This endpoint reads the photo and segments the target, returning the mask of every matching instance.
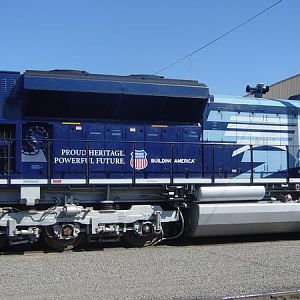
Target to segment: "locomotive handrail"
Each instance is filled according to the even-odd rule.
[[[48,184],[51,184],[52,170],[52,141],[48,141],[47,144],[47,174]]]
[[[213,145],[211,145],[211,149],[212,165],[212,177],[211,175],[212,183],[216,182],[215,181],[215,146]]]
[[[8,141],[8,149],[7,154],[8,158],[7,163],[7,176],[8,184],[10,184],[11,180],[11,148],[12,142],[10,141]]]
[[[90,144],[87,140],[86,145],[86,153],[87,157],[86,170],[86,180],[87,184],[89,184],[90,172],[90,163],[89,159],[90,157],[89,152],[90,148]]]
[[[218,142],[212,141],[214,142],[200,141],[196,142],[190,141],[157,141],[135,140],[130,140],[126,141],[122,140],[118,140],[117,143],[123,144],[133,143],[158,144],[171,144],[171,143],[175,145],[178,144],[201,145],[221,145],[242,146],[251,146],[249,145],[265,147],[263,146],[278,147],[284,147],[287,145],[277,144],[271,144],[265,145],[267,144],[253,143],[255,142],[249,143],[237,143],[233,141],[234,142]],[[116,140],[104,139],[95,140],[87,139],[71,139],[73,140],[67,139],[47,139],[47,141],[58,142],[77,142],[81,143],[84,142],[97,143],[95,142],[102,143],[116,143]],[[7,141],[32,141],[29,139],[4,139]],[[300,147],[300,145],[294,145],[294,147]]]
[[[253,183],[254,179],[254,168],[253,153],[253,145],[250,145],[250,166],[251,172],[250,179],[250,183]]]
[[[290,169],[289,154],[289,147],[290,146],[286,145],[286,154],[287,166],[287,170],[286,174],[287,172],[287,176],[286,178],[288,184],[290,180],[289,173],[290,175]]]
[[[174,144],[172,143],[170,144],[171,148],[171,168],[170,179],[170,183],[173,184],[174,182]]]
[[[242,174],[250,174],[248,178],[250,183],[254,183],[254,175],[258,173],[263,174],[273,173],[266,171],[255,172],[254,153],[254,148],[263,147],[267,145],[254,144],[242,144],[223,142],[212,142],[162,141],[146,141],[132,140],[128,141],[112,140],[77,140],[55,139],[40,140],[45,142],[45,148],[47,151],[47,166],[46,177],[49,185],[55,176],[53,172],[54,152],[53,144],[57,142],[70,142],[75,143],[78,147],[78,143],[85,147],[79,147],[86,150],[85,159],[86,157],[85,175],[86,183],[89,184],[91,175],[90,156],[91,143],[106,143],[103,145],[98,145],[105,148],[108,148],[104,145],[110,142],[119,145],[131,145],[132,152],[131,160],[132,172],[131,176],[132,184],[136,184],[137,175],[136,160],[136,156],[137,144],[143,144],[144,146],[153,144],[160,145],[165,145],[169,146],[168,158],[170,156],[168,171],[170,184],[174,184],[175,170],[175,158],[174,147],[180,145],[186,145],[201,146],[200,151],[199,169],[198,175],[195,176],[198,178],[210,178],[212,183],[216,183],[216,178],[235,178],[227,175],[229,174],[236,173],[240,173],[239,168],[235,171],[224,171],[223,165],[216,170],[217,165],[216,158],[216,146],[229,147],[233,146],[236,148],[247,146],[250,154],[249,165],[249,170]],[[1,147],[7,147],[7,153],[6,176],[3,174],[7,179],[8,183],[11,183],[11,178],[14,173],[12,164],[16,159],[16,154],[12,154],[12,147],[18,143],[22,144],[27,141],[32,141],[29,139],[2,139],[4,146]],[[290,163],[290,146],[286,145],[268,145],[270,147],[280,147],[286,154],[286,169],[279,169],[276,171],[280,173],[280,178],[285,178],[288,184],[290,181],[290,172],[291,168]],[[210,168],[205,171],[204,168],[204,159],[203,155],[204,151],[210,151],[211,161]],[[186,169],[185,178],[189,178],[188,169]],[[166,173],[165,169],[162,173],[164,178]],[[298,148],[300,146],[293,145],[293,147]],[[110,178],[108,173],[106,178]],[[207,150],[203,149],[207,146]],[[128,174],[127,171],[123,174]],[[15,174],[13,178],[16,178]]]
[[[133,156],[133,160],[132,175],[132,184],[134,185],[136,182],[136,167],[135,163],[136,159],[135,152],[136,148],[136,144],[134,141],[132,144]]]

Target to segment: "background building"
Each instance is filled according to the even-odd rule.
[[[268,92],[262,97],[266,98],[293,99],[299,99],[300,101],[300,74],[298,74],[293,76],[275,83],[270,85],[269,88],[269,92]]]

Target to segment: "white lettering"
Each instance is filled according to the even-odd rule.
[[[194,164],[196,159],[186,158],[182,158],[178,159],[174,159],[174,164]],[[161,158],[153,158],[149,161],[153,164],[167,164],[171,163],[171,159]]]
[[[126,163],[125,158],[125,150],[121,149],[113,149],[115,150],[107,149],[89,149],[89,152],[85,149],[74,149],[64,148],[66,149],[61,149],[60,156],[54,158],[54,164],[76,164],[78,165],[83,164],[87,164],[88,161],[90,165],[100,164],[119,165],[123,165]],[[194,158],[177,158],[173,160],[173,164],[194,164],[197,160]],[[149,162],[152,164],[171,164],[173,159],[169,158],[151,158]]]
[[[150,163],[156,164],[160,164],[171,163],[171,159],[167,159],[163,158],[164,159],[158,158],[157,159],[153,159],[149,160],[152,162]]]

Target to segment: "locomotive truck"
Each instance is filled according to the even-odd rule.
[[[206,85],[192,80],[179,80],[147,75],[120,76],[92,74],[82,71],[54,70],[52,71],[0,72],[0,246],[35,242],[42,238],[53,248],[59,250],[71,249],[85,242],[108,242],[124,240],[136,246],[152,245],[167,239],[175,239],[183,234],[193,237],[253,234],[300,231],[299,174],[300,101],[211,95]]]

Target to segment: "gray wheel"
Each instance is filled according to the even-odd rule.
[[[153,243],[158,239],[158,237],[157,235],[153,233],[146,236],[140,236],[132,232],[127,232],[125,236],[124,234],[124,239],[130,246],[137,247],[144,247],[149,246]]]
[[[54,233],[53,226],[47,226],[49,227],[45,227],[43,232],[43,236],[45,243],[53,249],[61,252],[64,251],[71,250],[77,247],[81,244],[83,243],[85,236],[83,233],[79,233],[78,236],[72,238],[64,239],[60,238]]]

